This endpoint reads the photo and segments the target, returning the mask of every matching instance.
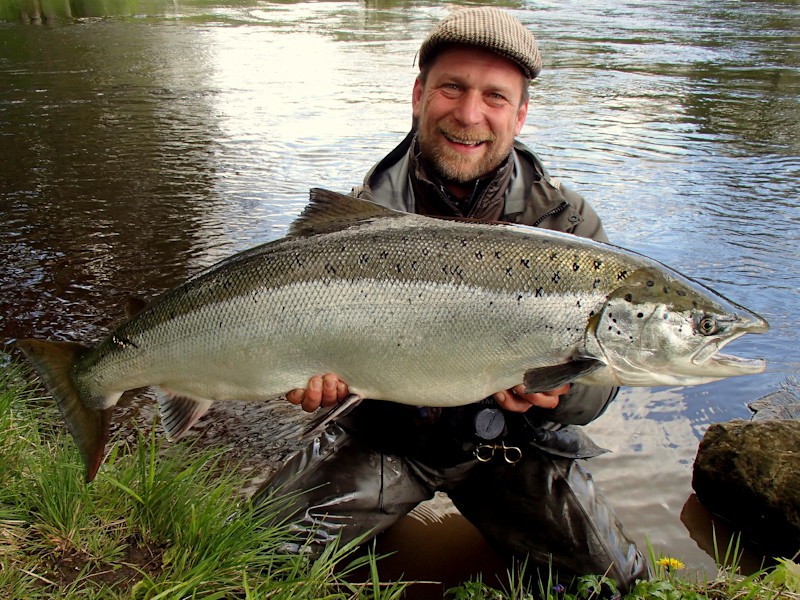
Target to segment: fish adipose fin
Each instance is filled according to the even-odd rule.
[[[101,410],[87,408],[72,377],[73,366],[83,352],[87,351],[86,347],[76,343],[62,342],[55,342],[28,339],[16,341],[16,344],[33,364],[57,403],[69,430],[79,450],[85,466],[87,482],[93,481],[102,461],[105,447],[109,434],[110,423],[113,407]],[[114,404],[105,400],[92,403],[98,405]]]
[[[528,370],[524,375],[523,380],[526,394],[552,390],[589,374],[603,367],[605,363],[596,359],[586,358],[573,360],[567,363]]]
[[[162,425],[167,435],[168,440],[175,441],[185,434],[208,410],[213,401],[208,400],[198,400],[179,395],[159,387],[155,389]]]
[[[381,217],[409,217],[409,214],[389,209],[368,201],[318,188],[310,190],[310,202],[298,218],[291,224],[287,237],[304,237],[346,229],[358,223]]]

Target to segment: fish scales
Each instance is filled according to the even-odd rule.
[[[311,375],[334,371],[359,396],[427,406],[452,406],[473,402],[523,381],[529,389],[552,389],[567,381],[607,385],[692,384],[764,370],[763,362],[721,355],[718,349],[745,333],[767,331],[765,320],[661,264],[638,254],[591,240],[527,227],[466,223],[398,213],[352,198],[319,190],[285,238],[232,256],[161,296],[94,348],[36,340],[18,341],[56,398],[87,465],[87,479],[93,478],[102,458],[110,410],[125,390],[154,385],[167,432],[177,438],[217,400],[267,400],[304,385]]]
[[[425,357],[453,354],[453,364],[423,369],[406,387],[410,402],[435,393],[443,381],[440,369],[448,368],[461,374],[457,383],[441,393],[473,393],[467,383],[478,376],[481,392],[529,367],[530,340],[538,325],[541,335],[570,334],[572,345],[583,335],[583,327],[573,327],[577,315],[582,322],[604,296],[575,276],[581,268],[596,270],[594,262],[575,255],[574,248],[532,248],[508,242],[509,235],[499,230],[476,236],[469,225],[449,224],[452,234],[410,223],[400,227],[376,223],[338,233],[310,247],[291,241],[264,254],[254,254],[225,272],[212,271],[173,291],[150,311],[120,328],[107,342],[106,364],[97,364],[107,376],[97,387],[104,390],[113,383],[134,387],[148,384],[144,379],[129,380],[124,371],[158,377],[165,386],[211,399],[274,396],[304,382],[313,367],[349,374],[358,390],[363,364],[378,356],[375,374],[384,382],[373,381],[364,391],[380,398],[396,388],[401,377],[389,378],[386,365],[399,365],[398,373]],[[467,359],[481,352],[517,351],[528,363],[492,376]],[[558,308],[565,292],[583,300],[585,316]],[[270,370],[268,378],[280,387],[266,389],[259,377],[242,378],[242,361],[252,363],[247,372]],[[482,330],[475,344],[464,343],[465,326]],[[535,300],[538,320],[520,308]],[[559,299],[552,310],[543,310],[545,299],[555,294]],[[190,379],[190,384],[177,386],[176,375]],[[370,350],[358,352],[341,348],[364,348],[367,339]],[[190,335],[195,347],[181,343]],[[454,335],[462,339],[453,352]],[[168,373],[158,367],[170,364]],[[122,347],[114,340],[128,340]]]

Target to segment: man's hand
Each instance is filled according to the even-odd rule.
[[[293,404],[302,406],[303,410],[307,412],[313,412],[321,407],[325,408],[334,406],[344,400],[349,394],[349,389],[346,383],[340,380],[335,374],[328,373],[323,376],[315,376],[310,378],[307,387],[294,389],[286,394],[287,400]]]
[[[342,381],[335,374],[329,373],[322,376],[315,376],[310,378],[307,387],[294,389],[286,394],[287,400],[296,405],[301,405],[306,412],[313,412],[321,407],[325,408],[333,406],[343,401],[349,394],[349,389],[346,383]],[[566,384],[553,390],[528,394],[524,393],[525,386],[521,384],[507,390],[494,394],[495,401],[503,408],[512,412],[525,412],[533,406],[550,409],[557,407],[561,395],[566,394],[570,388],[570,384]]]
[[[525,386],[521,384],[502,392],[495,393],[493,397],[500,406],[508,411],[522,413],[527,411],[533,406],[550,409],[557,408],[561,395],[566,394],[570,388],[570,384],[568,383],[553,390],[528,394],[524,394]]]

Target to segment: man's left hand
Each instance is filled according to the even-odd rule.
[[[521,384],[502,392],[495,393],[493,397],[502,408],[512,412],[524,413],[533,406],[549,409],[553,409],[557,407],[561,396],[569,391],[570,387],[569,383],[552,390],[527,394],[525,394],[525,386]]]

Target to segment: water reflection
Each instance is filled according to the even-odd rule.
[[[0,150],[0,241],[5,259],[0,266],[0,341],[33,335],[85,341],[95,339],[120,317],[128,296],[152,296],[229,253],[278,237],[301,210],[313,185],[347,192],[369,167],[400,140],[409,126],[415,52],[430,26],[448,11],[450,3],[377,0],[364,2],[169,2],[157,0],[112,3],[0,0]],[[712,560],[690,537],[680,516],[690,494],[691,465],[698,442],[709,423],[749,416],[746,403],[774,389],[799,367],[793,350],[800,342],[794,316],[799,305],[800,175],[798,15],[791,2],[615,2],[584,0],[577,2],[488,2],[509,8],[539,35],[546,67],[532,89],[532,104],[521,138],[539,152],[550,170],[585,195],[601,213],[612,240],[672,265],[768,318],[771,334],[736,341],[734,353],[768,358],[770,371],[762,375],[691,388],[631,389],[591,429],[599,444],[615,450],[588,465],[638,541],[650,541],[698,569],[708,568]]]

